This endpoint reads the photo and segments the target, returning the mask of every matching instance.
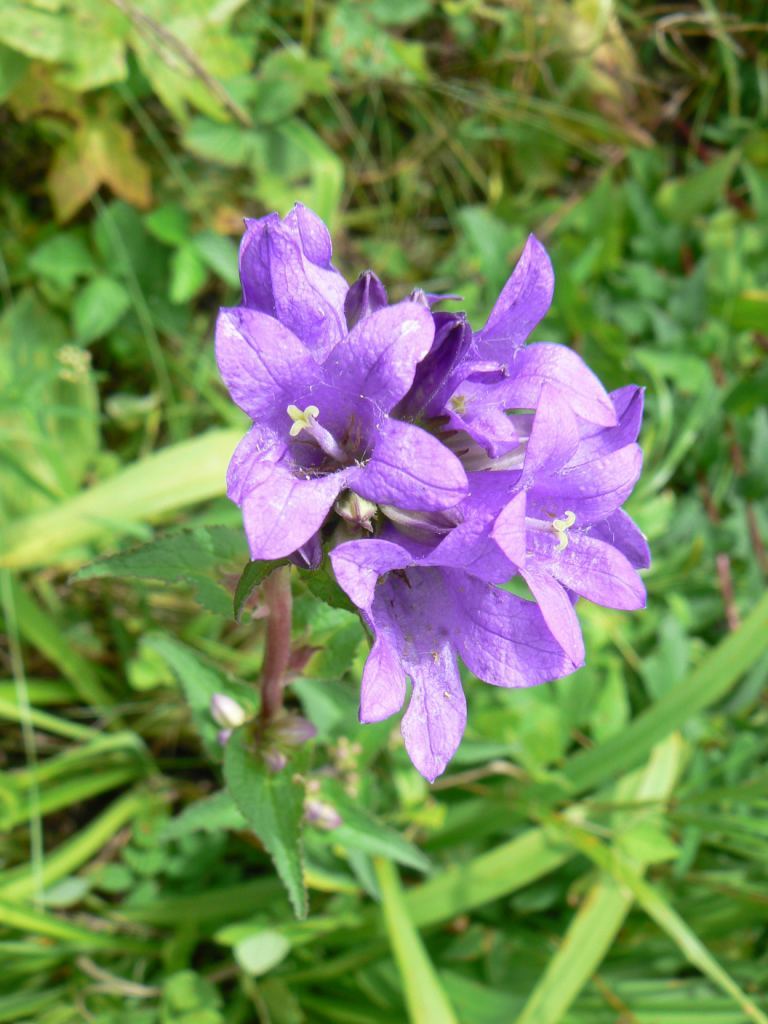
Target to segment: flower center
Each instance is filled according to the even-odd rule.
[[[310,436],[324,453],[337,462],[345,462],[349,457],[330,432],[320,425],[317,419],[320,413],[319,407],[312,405],[308,405],[303,412],[296,405],[289,405],[286,411],[293,422],[289,432],[291,438],[296,438],[304,431]]]
[[[569,538],[567,532],[569,528],[573,526],[576,520],[575,514],[571,511],[566,510],[561,518],[554,519],[551,525],[553,530],[558,537],[558,544],[555,551],[563,551],[567,547]]]

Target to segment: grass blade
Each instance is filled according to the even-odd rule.
[[[396,868],[392,862],[381,858],[375,858],[374,865],[381,894],[384,919],[391,947],[402,979],[405,997],[411,1024],[459,1024],[438,978],[407,905]]]

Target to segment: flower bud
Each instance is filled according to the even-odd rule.
[[[352,491],[347,491],[335,505],[335,510],[340,517],[352,525],[360,527],[368,532],[373,532],[372,521],[376,514],[377,510],[376,504],[364,498]]]
[[[232,730],[243,724],[248,718],[246,711],[234,699],[223,693],[217,693],[212,696],[210,703],[210,712],[215,722],[224,729]]]
[[[344,304],[344,309],[349,331],[361,320],[370,314],[387,305],[387,293],[384,285],[373,271],[367,270],[360,275],[347,293]]]
[[[341,817],[335,809],[331,805],[315,799],[309,799],[305,801],[304,806],[306,821],[324,830],[332,830],[339,827],[343,822]]]
[[[289,746],[299,746],[314,738],[317,733],[315,726],[308,720],[298,715],[291,715],[285,717],[275,725],[274,730],[276,738]]]

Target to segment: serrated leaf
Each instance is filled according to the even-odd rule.
[[[247,563],[236,586],[233,604],[234,619],[239,622],[245,605],[253,593],[276,568],[287,564],[287,558],[269,561],[251,561]]]
[[[167,823],[162,830],[162,840],[178,840],[199,832],[214,833],[229,830],[240,830],[246,827],[245,819],[227,790],[222,790],[188,805],[182,812]]]
[[[218,571],[222,565],[235,562],[242,558],[244,542],[241,530],[223,526],[213,526],[177,531],[126,551],[91,562],[76,573],[73,578],[79,580],[99,578],[129,578],[153,580],[175,583],[183,581],[193,584],[198,599],[203,606],[221,615],[228,616],[232,607],[230,593],[210,574]]]
[[[294,781],[296,766],[290,762],[279,772],[270,771],[261,757],[247,745],[247,732],[242,728],[235,731],[226,745],[224,759],[224,774],[227,785],[239,809],[270,855],[287,892],[296,916],[302,919],[306,917],[308,908],[303,872],[302,828],[304,789],[301,783]]]
[[[327,560],[318,570],[299,570],[299,577],[313,595],[331,607],[354,613],[358,611],[338,584],[333,576],[330,564]]]

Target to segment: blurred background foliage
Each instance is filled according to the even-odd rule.
[[[0,957],[0,1021],[119,1024],[460,1022],[464,1024],[735,1024],[768,1021],[767,708],[768,576],[768,12],[759,0],[671,5],[600,0],[280,0],[0,0],[0,294],[0,607],[7,644],[0,652]],[[314,799],[341,814],[341,828],[307,827],[302,843],[311,914],[296,922],[262,846],[223,797],[207,699],[218,689],[247,701],[262,658],[258,600],[234,623],[230,597],[246,554],[236,511],[222,495],[225,464],[244,423],[217,382],[211,334],[217,306],[236,302],[240,218],[288,208],[301,199],[331,223],[337,263],[350,279],[372,265],[398,298],[415,286],[459,293],[479,326],[532,229],[548,244],[558,275],[554,308],[536,337],[573,344],[612,388],[631,381],[647,386],[646,468],[630,508],[651,540],[648,612],[630,615],[580,604],[589,664],[570,680],[526,692],[501,692],[468,679],[469,732],[448,774],[431,788],[411,769],[392,724],[358,727],[354,707],[367,642],[353,615],[318,603],[307,580],[296,580],[296,655],[290,698],[319,728],[307,774]],[[128,555],[84,565],[171,531],[149,559]]]

